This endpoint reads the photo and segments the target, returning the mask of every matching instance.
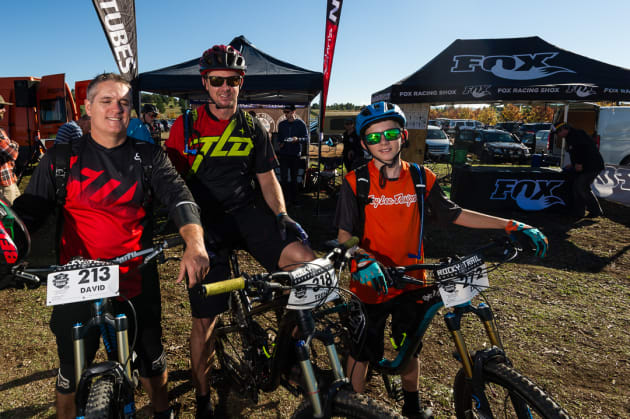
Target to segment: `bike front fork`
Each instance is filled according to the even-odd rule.
[[[74,359],[76,387],[75,390],[78,390],[81,376],[86,366],[84,336],[88,329],[96,325],[105,324],[110,327],[113,327],[116,333],[116,340],[118,361],[123,367],[127,377],[132,381],[131,362],[129,354],[128,327],[128,319],[126,315],[120,314],[113,320],[104,315],[98,316],[94,316],[86,326],[80,323],[75,324],[72,331],[73,341]]]
[[[451,333],[455,345],[467,377],[472,379],[473,373],[473,361],[461,332],[461,319],[465,313],[471,312],[475,314],[480,320],[484,326],[488,338],[492,346],[503,349],[493,319],[493,315],[492,311],[488,305],[484,303],[480,303],[476,308],[470,304],[463,306],[459,306],[444,316],[447,327]]]

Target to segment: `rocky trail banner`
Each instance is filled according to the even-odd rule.
[[[326,104],[329,84],[337,35],[343,0],[327,0],[326,21],[324,53],[323,72],[323,84],[322,97],[320,111],[320,132],[323,132]]]
[[[134,0],[93,0],[93,4],[96,11],[121,74],[126,79],[131,82],[138,77],[137,42],[135,12],[135,5]]]

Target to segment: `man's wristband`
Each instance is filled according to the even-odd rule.
[[[289,215],[285,212],[281,212],[276,215],[277,219],[279,219],[284,216]]]

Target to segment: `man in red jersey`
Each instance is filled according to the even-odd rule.
[[[36,169],[23,195],[15,201],[13,208],[29,229],[34,230],[42,225],[47,215],[60,207],[61,226],[58,257],[61,263],[67,263],[72,257],[81,256],[90,259],[106,259],[151,246],[151,198],[156,195],[167,208],[186,244],[178,277],[179,282],[187,275],[192,281],[201,280],[208,271],[209,261],[204,245],[198,208],[185,184],[161,149],[152,145],[140,145],[126,134],[131,108],[131,85],[118,74],[107,73],[97,76],[87,88],[86,111],[91,118],[91,132],[73,142],[69,150],[56,146],[46,154]],[[173,412],[168,403],[166,362],[161,340],[161,305],[157,269],[154,264],[140,273],[136,268],[142,262],[136,258],[120,266],[120,293],[134,304],[137,315],[137,352],[139,360],[140,379],[151,400],[156,419],[172,417]],[[56,404],[58,417],[66,418],[75,417],[75,380],[71,331],[76,322],[85,323],[90,316],[89,302],[54,306],[50,326],[56,337],[60,364],[56,384],[57,395]],[[65,188],[58,188],[56,173],[60,170],[58,164],[66,151],[69,160],[68,179]],[[91,362],[99,344],[97,334],[85,337],[87,363]],[[128,312],[128,305],[122,301],[113,301],[115,312]]]
[[[302,227],[288,216],[282,191],[274,172],[278,163],[267,133],[258,120],[240,109],[237,102],[246,69],[244,56],[230,46],[217,45],[204,52],[200,60],[201,81],[209,96],[209,103],[175,120],[166,144],[167,152],[179,172],[186,175],[188,185],[202,211],[202,223],[207,235],[206,246],[217,256],[212,258],[210,272],[203,282],[216,282],[229,277],[229,250],[237,247],[246,248],[269,272],[281,269],[292,270],[302,262],[313,260],[315,256],[306,244],[307,236]],[[209,373],[214,347],[213,331],[216,316],[227,309],[228,293],[204,299],[192,289],[195,283],[191,281],[189,291],[193,321],[190,342],[192,374],[197,396],[197,417],[212,417],[209,389]]]

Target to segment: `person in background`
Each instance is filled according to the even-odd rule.
[[[76,140],[83,136],[83,132],[81,128],[78,123],[74,121],[70,121],[62,125],[59,129],[56,136],[54,143],[59,144],[71,143]]]
[[[0,190],[10,204],[21,194],[17,184],[17,177],[15,173],[15,164],[19,154],[19,145],[14,141],[12,141],[4,130],[0,127]],[[15,104],[8,102],[0,95],[0,120],[3,120],[6,113],[6,107]]]
[[[343,146],[343,161],[347,172],[348,172],[365,163],[363,150],[360,139],[355,130],[355,124],[354,117],[347,117],[344,121]]]
[[[87,114],[83,114],[79,119],[77,122],[83,134],[84,135],[90,133],[91,127],[91,119],[89,115]]]
[[[586,208],[588,212],[587,217],[598,217],[604,215],[597,198],[591,189],[591,185],[600,172],[605,168],[603,159],[593,139],[584,131],[573,127],[567,123],[560,123],[555,126],[557,138],[565,138],[567,150],[570,156],[571,163],[562,169],[573,176],[573,180],[572,191],[574,200],[572,214],[580,218],[584,217]]]
[[[146,104],[142,107],[140,120],[145,124],[148,129],[153,140],[153,143],[157,145],[161,145],[161,130],[157,118],[159,114],[158,110],[156,106],[152,104]]]
[[[280,122],[278,126],[278,137],[279,150],[278,154],[280,166],[280,181],[289,204],[297,205],[298,185],[297,180],[302,146],[308,139],[308,130],[305,123],[296,117],[295,112],[296,108],[293,104],[284,106],[283,112],[284,112],[286,119]]]

